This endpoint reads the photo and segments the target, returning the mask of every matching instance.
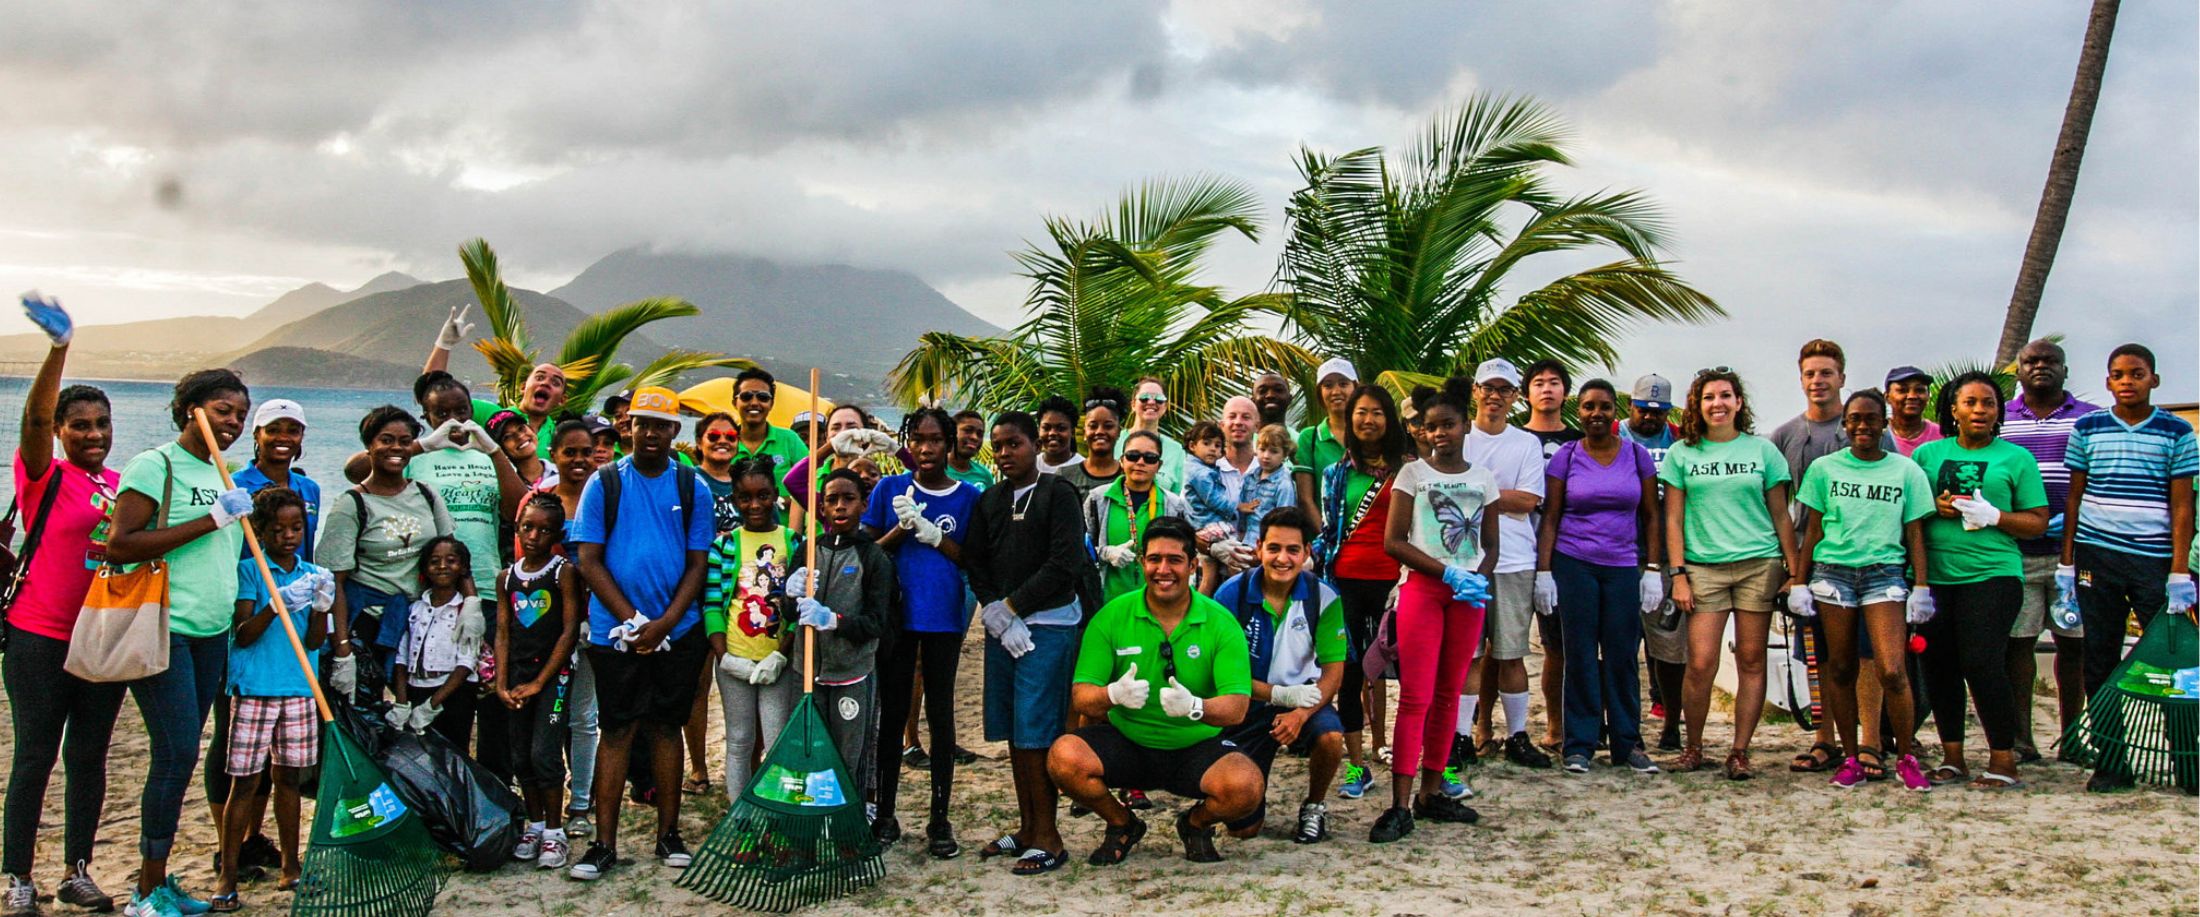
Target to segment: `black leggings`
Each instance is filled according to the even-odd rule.
[[[2019,713],[2028,715],[2028,705],[2021,708],[2006,674],[2006,647],[2021,601],[2021,577],[2005,576],[1967,584],[1931,586],[1938,613],[1917,630],[1927,640],[1922,665],[1929,688],[1928,698],[1942,743],[1962,743],[1965,730],[1965,695],[1967,686],[1991,751],[2008,751],[2014,748]]]
[[[954,779],[956,742],[954,724],[955,685],[963,633],[926,633],[903,631],[895,635],[891,652],[879,656],[881,677],[876,764],[876,798],[879,818],[894,815],[902,762],[898,752],[909,715],[914,682],[921,661],[925,712],[931,748],[931,819],[944,821]]]
[[[90,860],[102,814],[107,781],[106,766],[113,730],[126,689],[123,683],[89,683],[63,671],[69,643],[10,627],[6,662],[0,668],[13,719],[13,758],[5,800],[4,854],[0,854],[0,871],[28,880],[33,866],[35,844],[46,791],[58,756],[65,762],[65,824],[63,862],[70,865]]]
[[[1390,580],[1339,578],[1335,580],[1347,630],[1348,648],[1343,681],[1336,702],[1343,732],[1360,733],[1367,723],[1362,694],[1366,678],[1360,660],[1371,645],[1395,582]]]

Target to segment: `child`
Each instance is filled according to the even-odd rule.
[[[818,512],[821,531],[817,541],[814,585],[807,568],[794,570],[786,585],[796,616],[782,635],[794,668],[801,668],[803,647],[799,626],[816,627],[815,703],[826,715],[828,730],[856,785],[842,788],[851,798],[860,796],[876,765],[870,759],[877,729],[875,664],[878,646],[896,603],[896,574],[891,557],[858,524],[866,508],[860,473],[846,468],[831,471],[820,486]],[[798,548],[792,563],[802,564],[809,555]]]
[[[517,544],[520,557],[498,577],[499,600],[494,657],[502,662],[494,674],[495,698],[511,713],[506,719],[510,765],[525,798],[529,821],[513,853],[517,860],[533,860],[544,870],[565,867],[569,848],[563,826],[563,782],[573,651],[586,601],[579,573],[557,550],[565,529],[565,509],[555,493],[536,493],[523,505],[518,521]]]
[[[772,606],[773,598],[783,598],[791,535],[777,520],[778,478],[774,459],[766,454],[735,461],[731,469],[734,497],[743,525],[718,536],[707,553],[703,624],[715,657],[725,728],[727,791],[733,799],[746,789],[755,753],[775,739],[790,714],[800,686],[781,676],[789,661],[782,648],[781,616]]]
[[[1237,530],[1243,535],[1255,535],[1258,524],[1272,509],[1296,505],[1296,490],[1289,463],[1295,451],[1295,444],[1289,431],[1281,425],[1271,424],[1260,429],[1256,435],[1255,446],[1259,467],[1256,474],[1247,478],[1241,488],[1241,500],[1237,507]]]
[[[423,549],[421,564],[422,594],[412,603],[392,677],[396,703],[386,716],[391,725],[420,735],[432,727],[463,753],[469,751],[478,681],[476,674],[485,629],[479,598],[465,595],[460,585],[471,577],[470,550],[454,536],[444,535],[431,539]]]
[[[1197,532],[1201,550],[1198,557],[1201,590],[1209,595],[1224,579],[1221,564],[1205,550],[1217,542],[1237,538],[1241,511],[1231,501],[1220,479],[1219,463],[1226,447],[1225,436],[1219,425],[1211,421],[1201,421],[1191,425],[1183,441],[1188,453],[1184,468],[1184,496],[1190,507],[1188,521]]]
[[[242,907],[236,890],[240,852],[247,829],[261,822],[267,797],[259,794],[264,781],[272,784],[282,856],[281,889],[293,889],[301,874],[298,844],[300,806],[299,773],[318,762],[320,722],[306,676],[289,641],[274,619],[274,607],[255,559],[241,561],[227,684],[233,706],[226,767],[234,781],[229,798],[239,803],[226,808],[221,829],[221,869],[211,909],[226,912]],[[330,571],[297,557],[306,531],[307,506],[302,496],[287,488],[272,485],[256,494],[250,522],[260,535],[285,608],[306,649],[308,666],[316,665],[337,595]]]

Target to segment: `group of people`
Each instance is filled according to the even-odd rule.
[[[240,881],[269,868],[297,883],[299,798],[320,749],[309,669],[329,696],[407,731],[436,734],[521,790],[529,821],[513,856],[588,881],[618,868],[623,800],[655,807],[654,858],[684,868],[681,795],[709,790],[702,737],[717,686],[727,793],[742,793],[813,672],[816,700],[883,842],[898,842],[901,769],[930,769],[925,850],[943,860],[962,852],[952,823],[960,653],[973,617],[984,631],[984,738],[1006,743],[1019,816],[979,853],[1031,876],[1067,863],[1059,800],[1105,824],[1091,864],[1121,863],[1144,838],[1156,789],[1191,801],[1174,820],[1187,859],[1220,861],[1216,835],[1261,836],[1273,763],[1287,748],[1307,757],[1307,786],[1285,833],[1301,844],[1328,839],[1330,794],[1360,800],[1387,767],[1391,794],[1369,840],[1395,842],[1424,822],[1473,824],[1467,767],[1487,757],[1580,775],[1605,762],[1643,774],[1713,767],[1702,736],[1730,622],[1738,682],[1725,777],[1744,780],[1765,696],[1768,632],[1777,611],[1808,621],[1821,652],[1826,714],[1812,748],[1788,764],[1848,788],[1891,776],[1908,789],[2020,787],[2019,765],[2038,758],[2029,703],[2039,633],[2053,631],[2062,721],[2068,726],[2122,657],[2127,624],[2192,610],[2193,479],[2200,466],[2192,426],[2153,405],[2154,355],[2133,343],[2108,354],[2105,409],[2070,395],[2063,349],[2041,340],[2022,351],[2014,398],[1978,372],[1941,382],[1900,366],[1876,389],[1848,392],[1842,348],[1812,340],[1797,359],[1807,410],[1760,437],[1741,378],[1723,366],[1696,372],[1679,399],[1665,378],[1574,383],[1563,364],[1494,360],[1400,402],[1344,359],[1321,364],[1296,431],[1291,383],[1263,372],[1214,419],[1174,425],[1160,379],[984,416],[920,406],[891,431],[851,404],[774,426],[775,379],[754,368],[736,378],[734,410],[687,422],[674,392],[643,386],[587,413],[555,364],[535,367],[513,405],[480,399],[446,367],[466,328],[454,313],[405,406],[383,405],[359,420],[346,482],[315,482],[296,467],[310,421],[295,401],[258,401],[231,370],[195,371],[174,386],[175,439],[110,470],[111,409],[99,388],[61,383],[73,323],[57,303],[26,296],[26,312],[54,341],[28,396],[15,468],[28,571],[7,604],[5,677],[16,741],[5,815],[6,916],[37,912],[32,853],[54,763],[66,764],[63,902],[111,908],[89,871],[113,727],[126,689],[140,707],[150,743],[131,916],[236,910]],[[93,577],[157,560],[167,568],[169,660],[163,672],[125,683],[86,681],[66,666]],[[175,883],[167,864],[204,739],[206,792],[221,832],[217,889],[201,900]],[[1640,653],[1671,760],[1655,763],[1644,740]],[[2089,789],[2129,787],[2125,763],[2065,745],[2095,769]],[[1532,736],[1527,656],[1541,642],[1545,732]],[[1935,717],[1942,750],[1928,771],[1915,740],[1922,705]],[[1965,753],[1967,693],[1989,745],[1981,770]],[[241,440],[251,448],[231,487],[212,463]],[[260,536],[273,577],[244,554],[243,521]],[[278,629],[271,590],[294,620]],[[272,807],[280,843],[260,828]]]

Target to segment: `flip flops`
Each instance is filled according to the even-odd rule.
[[[1932,786],[1943,786],[1968,782],[1971,778],[1970,774],[1964,769],[1948,764],[1943,764],[1934,768],[1929,774],[1928,780]]]
[[[997,857],[1009,857],[1020,858],[1027,852],[1013,834],[1004,836],[985,845],[980,849],[979,856],[981,860],[991,859]]]
[[[1989,771],[1984,771],[1968,784],[1972,789],[1995,790],[2013,790],[2025,788],[2025,784],[2022,780],[2014,776],[1999,774]]]
[[[1012,875],[1031,876],[1041,875],[1059,869],[1068,862],[1069,856],[1066,850],[1049,852],[1036,848],[1032,848],[1023,852],[1011,868]]]

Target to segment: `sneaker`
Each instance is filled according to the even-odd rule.
[[[593,824],[588,810],[578,811],[568,811],[565,820],[565,833],[570,838],[587,838],[593,835]]]
[[[88,864],[80,860],[71,870],[69,875],[60,885],[56,896],[59,901],[95,912],[104,913],[113,911],[114,899],[98,887],[88,872]]]
[[[571,878],[584,881],[595,881],[610,871],[616,863],[616,855],[611,849],[598,842],[591,843],[579,861],[569,868],[568,874]]]
[[[655,854],[660,860],[662,865],[669,868],[684,869],[692,863],[692,856],[676,830],[659,838],[655,848]]]
[[[1373,751],[1373,756],[1379,764],[1386,767],[1393,763],[1393,754],[1391,746],[1379,746]]]
[[[1386,810],[1377,820],[1370,830],[1369,839],[1371,843],[1379,844],[1395,842],[1411,834],[1414,829],[1414,815],[1410,810],[1394,806]]]
[[[1470,735],[1455,735],[1452,743],[1448,765],[1457,768],[1478,766],[1480,762],[1476,749],[1476,744]]]
[[[1929,792],[1932,788],[1930,780],[1924,772],[1920,763],[1914,755],[1904,755],[1897,760],[1895,771],[1905,789],[1918,792]]]
[[[530,827],[524,830],[513,851],[513,859],[523,861],[531,861],[536,859],[540,854],[543,836],[542,832]]]
[[[1346,767],[1345,778],[1337,793],[1341,799],[1361,799],[1374,783],[1371,771],[1367,768],[1348,764]]]
[[[144,895],[133,894],[124,911],[125,917],[185,917],[185,912],[179,909],[173,896],[165,884]]]
[[[0,907],[0,915],[7,917],[27,917],[40,913],[37,902],[38,892],[34,883],[9,874],[4,900],[4,907]]]
[[[1479,820],[1479,813],[1457,800],[1442,796],[1431,796],[1415,803],[1412,813],[1416,819],[1444,823],[1473,824]]]
[[[1666,708],[1662,702],[1655,702],[1651,705],[1650,716],[1661,720],[1666,719]]]
[[[1678,729],[1661,732],[1657,746],[1660,751],[1672,752],[1681,750],[1682,746],[1681,734]]]
[[[1121,792],[1120,801],[1127,808],[1133,811],[1147,811],[1154,809],[1154,804],[1143,790],[1133,789],[1128,789]]]
[[[1563,758],[1563,769],[1565,773],[1572,775],[1587,775],[1591,769],[1591,760],[1587,755],[1569,754]]]
[[[913,769],[928,769],[931,764],[931,760],[920,745],[912,745],[904,748],[901,753],[901,760],[906,767]]]
[[[1517,766],[1540,769],[1549,768],[1553,763],[1549,756],[1536,746],[1525,731],[1515,733],[1505,741],[1504,752],[1506,759]]]
[[[892,815],[887,815],[874,819],[871,823],[873,838],[883,845],[890,845],[899,841],[903,835],[903,830],[896,816]]]
[[[956,745],[953,757],[957,765],[967,765],[974,764],[979,758],[979,754]]]
[[[560,829],[547,829],[542,833],[538,856],[534,859],[539,869],[554,869],[567,866],[569,856],[569,846],[565,832]]]
[[[1863,766],[1857,756],[1847,756],[1829,781],[1835,788],[1852,789],[1866,783],[1866,776]]]
[[[1476,793],[1467,780],[1466,776],[1457,768],[1446,768],[1442,773],[1442,792],[1447,798],[1458,799],[1472,798]]]
[[[164,881],[163,886],[168,893],[172,906],[186,917],[197,917],[211,911],[211,905],[206,901],[194,898],[182,889],[172,873]]]
[[[1637,747],[1629,752],[1623,763],[1636,773],[1648,775],[1661,773],[1660,768],[1641,748]]]
[[[1312,844],[1326,840],[1329,836],[1326,805],[1316,802],[1305,802],[1299,807],[1297,832],[1294,836],[1294,842],[1300,844]]]

